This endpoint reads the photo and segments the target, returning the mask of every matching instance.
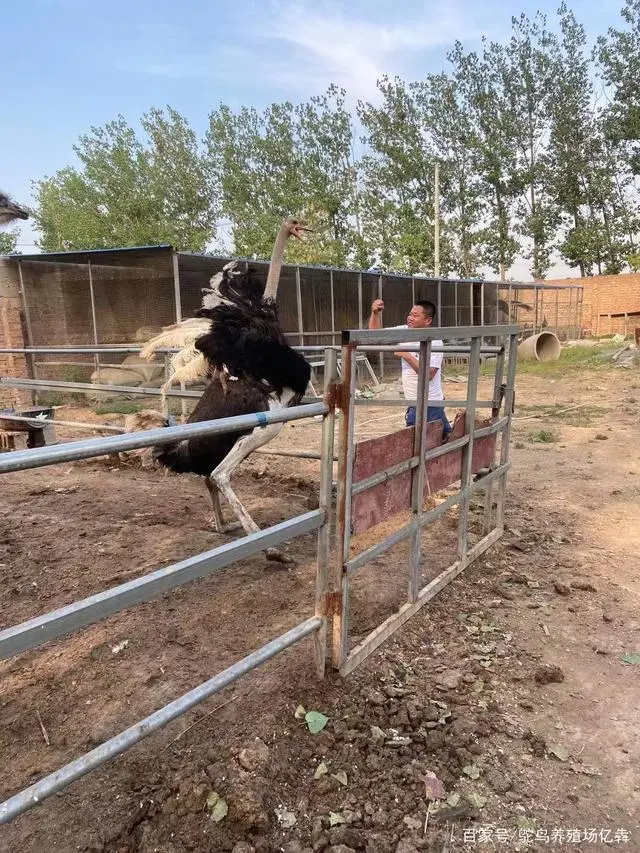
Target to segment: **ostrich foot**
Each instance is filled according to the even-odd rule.
[[[215,517],[211,519],[211,529],[215,532],[221,535],[226,535],[231,534],[243,529],[241,524],[238,522],[233,522],[219,523]]]
[[[265,550],[265,555],[267,560],[271,561],[278,562],[285,564],[293,564],[295,561],[291,557],[284,554],[278,549],[272,547]]]

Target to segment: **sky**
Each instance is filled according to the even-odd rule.
[[[376,80],[384,74],[412,79],[447,68],[446,55],[457,39],[473,50],[483,36],[500,41],[508,37],[512,15],[542,11],[553,17],[560,0],[519,0],[515,2],[464,0],[316,0],[180,0],[23,0],[2,5],[2,131],[0,135],[0,186],[19,201],[32,204],[31,182],[75,162],[72,146],[81,134],[122,114],[133,126],[148,108],[171,106],[187,117],[198,133],[205,133],[208,112],[221,103],[262,107],[276,100],[304,101],[335,83],[345,88],[352,104],[358,99],[376,101]],[[572,5],[591,38],[620,23],[621,0],[580,0]],[[18,246],[23,253],[36,251],[34,231],[27,225],[23,226]],[[527,264],[518,264],[511,274],[528,279]]]

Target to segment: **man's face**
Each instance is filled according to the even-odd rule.
[[[414,305],[409,313],[407,317],[407,324],[409,328],[423,328],[432,325],[432,320],[433,318],[426,315],[424,309],[418,305]]]

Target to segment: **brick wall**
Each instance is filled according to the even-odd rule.
[[[506,287],[502,286],[500,290],[500,298],[508,302],[511,297],[512,311],[512,320],[526,328],[534,328],[534,323],[538,331],[543,327],[555,331],[561,339],[576,336],[579,331],[579,314],[578,307],[579,293],[578,289],[549,290],[539,289],[536,296],[536,289],[528,287],[510,290]],[[558,282],[544,282],[544,284],[555,284]],[[537,317],[536,314],[536,298],[537,300]]]
[[[23,334],[21,304],[18,277],[15,263],[0,259],[0,347],[22,347],[26,346]],[[24,355],[6,354],[0,353],[0,376],[29,377],[29,370]],[[31,402],[31,397],[30,393],[0,386],[0,408],[29,406]]]
[[[626,312],[640,312],[640,273],[625,274],[545,281],[545,284],[559,284],[563,285],[576,284],[583,286],[582,329],[586,335],[604,335],[617,332],[624,333],[624,318],[612,318],[611,324],[607,316],[599,319],[599,315]],[[628,325],[630,335],[635,326],[640,326],[640,318],[630,318]]]

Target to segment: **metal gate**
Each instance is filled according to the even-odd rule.
[[[231,565],[236,561],[317,529],[316,606],[312,616],[161,709],[0,804],[0,823],[8,822],[119,754],[280,652],[309,635],[314,637],[314,660],[319,677],[324,675],[327,652],[328,621],[332,620],[331,662],[343,675],[350,672],[497,539],[503,531],[510,426],[513,403],[518,327],[510,326],[343,332],[341,379],[336,370],[337,348],[326,348],[324,401],[276,412],[261,413],[16,452],[0,454],[0,474],[142,448],[196,436],[217,434],[322,415],[319,508],[235,541],[0,631],[0,660],[60,638],[104,618]],[[379,400],[373,404],[417,405],[416,427],[403,431],[410,438],[408,458],[354,481],[354,468],[358,447],[354,437],[355,406],[372,403],[355,397],[356,351],[399,350],[417,343],[419,354],[419,400]],[[408,601],[353,649],[349,648],[349,580],[358,569],[393,545],[409,537]],[[434,339],[454,340],[469,339],[470,345],[443,346],[442,351],[466,355],[469,362],[467,399],[447,401],[446,405],[466,408],[463,435],[429,449],[426,409],[428,367]],[[355,557],[349,557],[354,499],[371,489],[388,487],[395,477],[411,477],[410,496],[399,490],[392,501],[395,511],[410,500],[412,521]],[[458,503],[460,507],[457,561],[420,590],[420,534],[424,527]],[[423,493],[433,462],[443,457],[459,460],[446,475],[460,480],[460,489],[433,511],[423,511]],[[472,548],[467,547],[469,498],[476,489],[485,489],[485,537]],[[496,357],[492,399],[478,400],[477,387],[482,356]],[[340,414],[337,507],[332,506],[332,475],[335,423]],[[495,440],[488,465],[473,452],[482,440],[501,435],[499,460],[495,460]],[[476,409],[491,409],[491,424],[476,428]],[[485,335],[497,340],[496,346],[482,346]],[[336,530],[333,560],[331,542],[332,520]],[[472,482],[473,473],[484,476]],[[503,382],[507,354],[507,379]]]

